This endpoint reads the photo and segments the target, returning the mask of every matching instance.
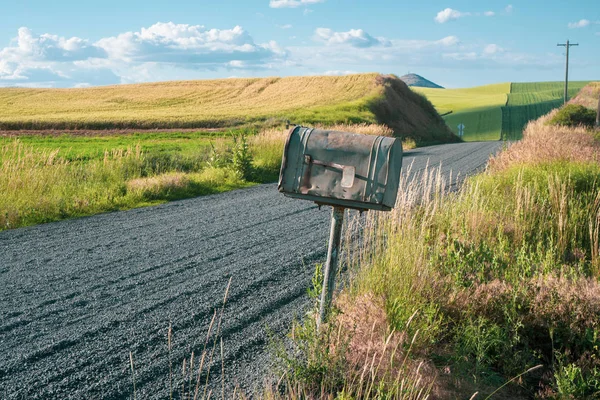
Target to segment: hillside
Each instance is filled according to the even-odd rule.
[[[528,122],[539,118],[552,110],[561,106],[564,102],[564,82],[537,82],[533,83],[512,83],[506,106],[502,108],[502,137],[509,140],[517,140],[522,138],[522,133]],[[571,98],[577,94],[581,89],[590,82],[584,81],[573,81],[569,83],[569,97]]]
[[[443,89],[443,87],[433,82],[428,80],[421,76],[416,74],[406,74],[399,78],[410,87],[415,87],[434,88]]]
[[[465,127],[463,139],[467,141],[499,140],[502,126],[502,106],[506,105],[507,94],[510,90],[510,84],[504,83],[463,89],[446,89],[412,88],[418,92],[424,94],[434,105],[440,114],[448,114],[443,117],[447,124],[454,133],[458,132],[457,126],[462,123]]]
[[[411,137],[418,143],[451,141],[456,140],[429,102],[410,91],[406,85],[396,77],[376,74],[359,74],[338,77],[324,76],[302,77],[204,80],[153,83],[74,89],[24,89],[8,88],[0,89],[0,129],[8,130],[33,129],[113,129],[224,128],[250,124],[259,124],[290,120],[295,123],[318,124],[377,122],[385,124],[392,128],[396,136]]]
[[[502,138],[510,140],[517,140],[521,138],[523,130],[527,123],[538,118],[563,104],[563,82],[533,82],[531,83],[505,83],[461,89],[449,89],[411,88],[417,92],[424,94],[432,103],[440,114],[444,115],[444,119],[453,132],[458,133],[457,126],[461,123],[465,125],[463,141],[499,140]],[[569,83],[569,97],[575,96],[588,82],[582,81],[574,81]]]

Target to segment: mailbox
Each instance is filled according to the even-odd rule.
[[[296,126],[289,131],[284,151],[278,187],[279,191],[290,197],[314,201],[319,204],[363,210],[367,209],[389,211],[395,206],[402,162],[402,146],[400,140],[388,137],[366,135]]]

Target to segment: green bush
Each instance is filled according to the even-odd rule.
[[[591,128],[595,125],[596,112],[581,105],[569,104],[559,110],[557,114],[551,119],[550,123],[554,125],[569,126],[577,126],[582,125]]]

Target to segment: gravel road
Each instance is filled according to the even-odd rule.
[[[269,365],[268,336],[284,334],[293,316],[302,316],[308,304],[307,291],[315,262],[325,258],[330,209],[319,210],[310,202],[288,199],[278,193],[274,183],[221,194],[173,202],[159,206],[105,214],[31,227],[0,232],[0,399],[124,399],[133,395],[130,351],[134,361],[136,393],[138,399],[169,398],[169,358],[173,364],[173,374],[181,376],[182,360],[193,352],[200,354],[215,309],[220,307],[229,279],[231,285],[222,323],[225,373],[221,374],[221,361],[212,363],[210,386],[214,397],[221,397],[221,376],[225,377],[227,388],[237,384],[249,392],[261,386],[264,369]],[[427,163],[465,177],[482,168],[490,155],[501,147],[500,141],[443,145],[417,149],[405,153],[404,164],[413,163],[413,173],[422,170]],[[167,337],[170,323],[172,327],[172,351],[168,350]]]

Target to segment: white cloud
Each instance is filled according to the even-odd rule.
[[[435,44],[439,44],[445,46],[451,46],[456,45],[459,43],[459,39],[455,36],[448,36],[434,42]]]
[[[291,24],[285,24],[283,25],[276,25],[278,28],[283,29],[289,29],[293,27]]]
[[[323,75],[330,76],[341,76],[345,75],[356,74],[357,72],[358,71],[344,70],[328,70],[323,73]]]
[[[447,8],[443,10],[439,12],[438,12],[434,20],[439,23],[443,23],[447,22],[451,20],[455,20],[462,17],[470,15],[470,13],[461,12],[450,8]]]
[[[171,22],[165,23],[159,22],[147,28],[143,28],[138,32],[126,32],[114,37],[104,38],[98,41],[96,45],[106,50],[110,59],[117,59],[129,62],[161,62],[181,65],[210,66],[222,65],[234,60],[244,61],[248,63],[260,64],[278,56],[283,56],[285,52],[274,42],[262,44],[256,44],[248,33],[240,25],[230,29],[208,29],[200,25],[176,24]]]
[[[361,29],[352,29],[346,32],[334,32],[333,30],[326,28],[317,28],[315,31],[315,40],[324,42],[328,45],[348,45],[359,48],[363,48],[382,45],[385,46],[390,44],[385,38],[376,38]]]
[[[510,4],[505,7],[505,12],[509,14],[513,12],[514,8],[511,4]]]
[[[454,20],[465,17],[472,16],[479,17],[483,16],[490,17],[498,15],[495,11],[490,10],[482,12],[465,12],[459,11],[451,8],[447,8],[437,13],[437,14],[434,18],[435,22],[442,24]],[[512,5],[506,8],[507,11],[511,6],[510,10],[512,10]]]
[[[572,23],[569,23],[568,26],[570,29],[579,28],[583,28],[588,26],[592,23],[589,20],[585,19],[581,19],[580,21]]]
[[[251,70],[272,68],[273,63],[283,62],[288,53],[274,41],[258,44],[240,25],[229,29],[208,29],[203,26],[160,22],[146,28],[142,28],[137,32],[125,32],[112,37],[103,38],[94,43],[78,37],[66,38],[50,34],[37,35],[25,27],[19,29],[17,36],[8,47],[0,48],[0,86],[13,85],[23,85],[60,86],[111,84],[144,80],[156,80],[155,72],[166,73],[176,70],[183,76],[189,76],[185,71],[215,70],[244,69]]]
[[[399,65],[406,66],[425,66],[438,65],[442,60],[441,53],[460,50],[460,40],[455,36],[449,36],[436,40],[374,38],[376,43],[365,38],[367,33],[358,29],[352,34],[348,32],[334,32],[330,29],[322,28],[315,33],[315,45],[302,45],[289,48],[290,56],[290,62],[310,74],[323,74],[323,65],[327,65],[331,68],[328,73],[334,73],[362,71],[394,71]],[[358,46],[355,41],[357,37],[361,38]],[[365,41],[372,45],[363,45]]]
[[[478,56],[476,52],[455,52],[451,53],[444,53],[442,58],[456,60],[458,61],[471,60],[475,60],[479,57]]]
[[[269,7],[274,8],[295,8],[306,5],[320,3],[324,2],[326,0],[270,0]]]
[[[18,28],[18,35],[16,39],[16,46],[3,48],[0,52],[0,59],[7,61],[18,62],[25,60],[32,61],[71,61],[84,59],[92,57],[106,57],[106,51],[90,43],[86,40],[76,37],[66,38],[48,34],[37,36],[29,29],[25,27]]]
[[[485,46],[483,50],[483,53],[486,55],[492,55],[498,53],[500,53],[504,51],[504,49],[495,44],[490,44],[486,46]]]

